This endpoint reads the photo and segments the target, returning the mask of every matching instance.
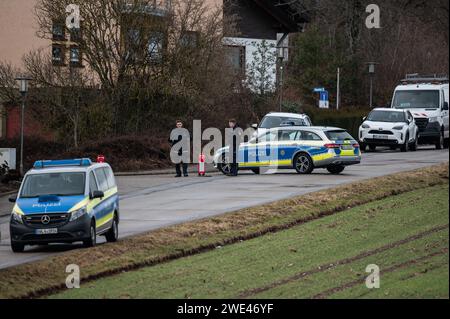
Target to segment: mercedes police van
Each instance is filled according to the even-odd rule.
[[[10,201],[15,203],[11,216],[10,227],[11,247],[14,252],[23,252],[25,245],[44,245],[50,243],[66,243],[83,242],[85,247],[96,246],[96,237],[103,234],[108,242],[115,242],[118,238],[119,210],[119,201],[118,190],[111,167],[105,163],[92,163],[90,159],[74,159],[72,160],[61,160],[37,161],[34,166],[25,176],[17,196],[10,197]]]
[[[437,149],[449,148],[449,81],[447,76],[421,76],[417,74],[412,74],[407,76],[395,90],[391,107],[397,109],[407,110],[411,112],[419,129],[419,144],[431,144],[435,145]]]

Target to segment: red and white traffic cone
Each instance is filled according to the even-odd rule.
[[[204,177],[206,174],[206,170],[205,166],[206,156],[204,154],[200,154],[199,156],[198,171],[198,175]]]

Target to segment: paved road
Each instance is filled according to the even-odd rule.
[[[439,151],[428,148],[421,148],[418,152],[404,153],[388,151],[363,154],[363,164],[350,167],[340,176],[332,176],[324,170],[316,170],[311,176],[301,176],[292,171],[283,171],[275,175],[255,175],[246,172],[234,179],[217,174],[204,178],[194,177],[175,179],[170,175],[144,176],[123,176],[117,177],[121,198],[121,221],[120,228],[121,238],[175,224],[221,214],[243,208],[253,206],[333,187],[337,185],[438,164],[449,160],[449,150]],[[0,245],[0,269],[40,259],[72,249],[78,249],[80,245],[52,245],[45,247],[29,247],[24,254],[12,254],[9,246],[8,217],[0,217],[0,227],[2,234]],[[11,206],[5,198],[0,198],[0,214],[11,210]]]

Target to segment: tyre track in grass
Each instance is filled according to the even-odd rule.
[[[395,272],[397,270],[403,269],[409,266],[417,264],[420,262],[428,260],[438,256],[448,254],[448,248],[443,248],[445,249],[417,258],[398,264],[392,266],[388,268],[382,270],[383,274]],[[358,279],[333,288],[324,291],[309,298],[310,299],[325,299],[330,296],[338,292],[344,291],[344,290],[352,288],[356,286],[364,283],[366,279],[366,276],[362,276]],[[440,264],[433,267],[431,267],[427,270],[433,270],[440,267],[445,264]]]
[[[365,258],[371,256],[390,250],[414,241],[418,240],[449,228],[449,224],[441,225],[428,230],[406,238],[383,246],[375,249],[363,252],[353,257],[348,258],[325,264],[321,265],[316,268],[308,270],[274,282],[268,285],[248,290],[245,291],[238,295],[238,299],[245,299],[258,294],[295,281],[300,280],[309,276],[335,268],[339,266],[346,265]]]

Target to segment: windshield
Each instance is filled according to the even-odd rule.
[[[79,172],[67,172],[63,173],[54,173],[30,175],[27,176],[24,182],[20,198],[31,198],[48,195],[67,196],[83,195],[85,191],[85,173]]]
[[[303,119],[288,117],[284,117],[266,116],[262,121],[259,127],[264,129],[268,129],[273,128],[284,126],[308,126],[305,120]]]
[[[404,109],[425,108],[430,108],[439,109],[440,95],[438,90],[418,90],[416,91],[397,91],[394,98],[393,107],[398,108]]]
[[[350,140],[354,140],[354,139],[349,133],[344,130],[339,130],[335,131],[329,131],[325,132],[325,134],[328,138],[329,140],[334,141]]]
[[[406,121],[405,114],[402,112],[390,111],[374,111],[369,114],[369,115],[367,119],[368,121],[379,122],[389,122],[391,123],[404,122]]]

